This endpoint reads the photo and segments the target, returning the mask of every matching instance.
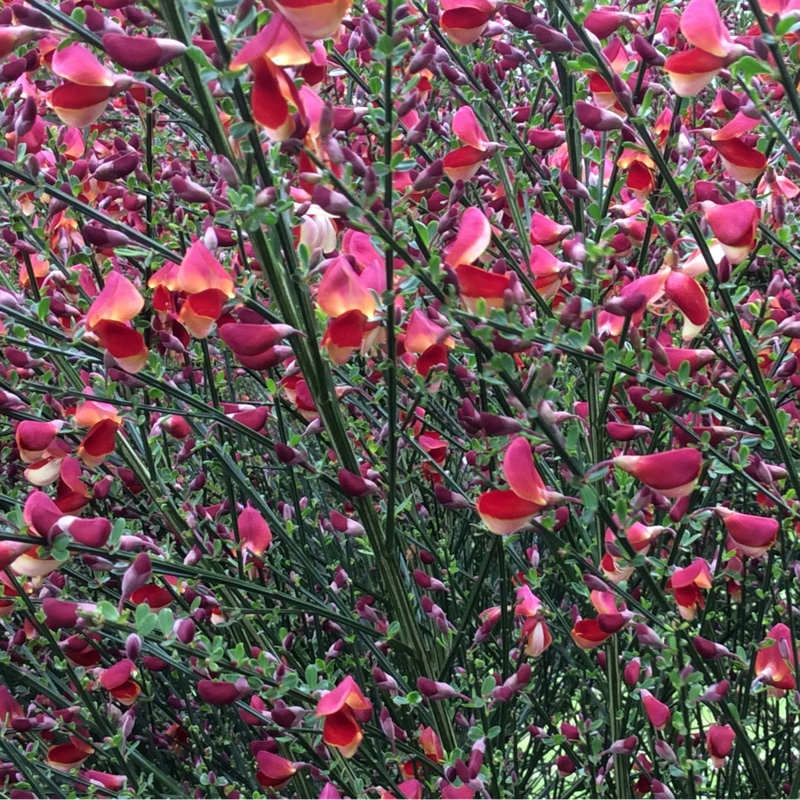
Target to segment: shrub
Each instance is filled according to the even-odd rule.
[[[2,285],[0,607],[0,780],[4,796],[301,797],[788,796],[799,788],[796,618],[798,454],[797,349],[800,333],[797,276],[798,122],[796,3],[766,0],[576,7],[564,0],[523,5],[482,0],[314,0],[145,2],[12,0],[0,10]]]

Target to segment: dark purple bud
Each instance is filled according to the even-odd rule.
[[[343,194],[329,189],[318,184],[314,188],[312,196],[312,202],[319,206],[325,211],[333,215],[338,216],[346,217],[349,210],[353,208],[352,204]]]
[[[419,677],[416,683],[418,691],[425,697],[431,700],[454,699],[458,698],[467,700],[468,698],[456,691],[453,687],[446,683],[435,681],[425,677]]]
[[[724,699],[730,687],[729,681],[725,680],[720,682],[710,685],[706,691],[700,696],[699,700],[710,703],[717,703]]]
[[[694,636],[693,643],[699,655],[706,660],[716,660],[723,657],[731,655],[730,651],[727,648],[701,636]]]
[[[674,800],[675,796],[668,787],[658,780],[654,779],[652,782],[651,787],[655,800]]]
[[[379,186],[378,175],[372,167],[367,167],[365,173],[363,186],[364,194],[368,197],[372,197],[377,193]]]
[[[633,42],[633,47],[635,51],[648,66],[655,67],[663,66],[665,59],[663,55],[645,38],[639,34],[635,34]]]
[[[27,63],[26,59],[21,57],[11,59],[0,67],[0,80],[8,82],[17,80],[27,70]]]
[[[526,11],[519,6],[509,3],[503,7],[502,13],[513,26],[523,31],[529,31],[538,21],[536,16]]]
[[[79,604],[72,602],[64,601],[50,597],[44,599],[41,606],[44,613],[46,626],[52,630],[77,628],[79,622]]]
[[[593,131],[606,131],[617,130],[621,128],[623,124],[622,118],[610,111],[598,107],[585,101],[580,100],[575,103],[576,116],[581,125]]]
[[[434,496],[439,504],[446,508],[454,510],[469,508],[471,503],[462,495],[453,492],[440,484],[434,486]]]
[[[771,51],[769,46],[762,36],[758,36],[751,38],[751,44],[754,51],[761,60],[768,61],[771,55]]]
[[[466,191],[466,187],[464,181],[459,178],[454,184],[451,190],[448,200],[448,205],[452,207],[459,203],[464,196]]]
[[[37,105],[35,98],[29,96],[23,102],[21,107],[16,116],[14,130],[17,137],[22,137],[31,130],[38,116]]]
[[[397,691],[399,687],[396,681],[380,669],[374,666],[372,674],[377,687],[391,691]]]
[[[402,117],[409,113],[416,107],[420,100],[418,92],[414,91],[408,96],[403,99],[397,106],[396,112],[398,117]]]
[[[197,685],[197,691],[203,701],[215,706],[223,706],[230,705],[240,698],[240,691],[236,684],[226,681],[200,680]]]
[[[114,181],[125,177],[135,171],[140,162],[139,154],[135,152],[126,152],[110,161],[106,161],[97,167],[93,175],[96,179],[106,181]]]
[[[354,497],[361,497],[380,492],[377,486],[373,481],[366,479],[343,468],[338,471],[338,478],[339,484],[342,490],[347,496]]]
[[[519,421],[510,417],[492,414],[487,412],[479,412],[480,427],[487,436],[509,436],[521,431],[523,427]]]
[[[573,176],[569,172],[561,171],[560,176],[560,181],[562,186],[569,195],[577,199],[582,199],[586,200],[590,199],[590,195],[586,187]]]
[[[569,300],[563,307],[559,317],[559,324],[566,328],[571,328],[579,324],[582,319],[582,302],[580,297],[576,295]]]
[[[205,203],[209,202],[213,199],[211,195],[205,188],[194,182],[180,176],[175,176],[171,179],[171,183],[174,193],[182,200],[189,203]]]
[[[480,61],[476,63],[474,70],[474,74],[480,81],[483,86],[491,95],[497,99],[501,99],[502,96],[497,85],[491,77],[489,67],[489,65],[484,62]]]
[[[423,192],[435,188],[439,183],[444,175],[443,164],[443,159],[436,159],[418,175],[413,184],[412,189],[416,192]]]
[[[462,85],[466,83],[466,79],[462,73],[448,63],[443,63],[441,66],[441,70],[444,77],[451,83],[455,85]]]
[[[421,549],[418,554],[421,562],[425,565],[428,566],[432,565],[436,560],[434,555],[427,550]]]
[[[294,466],[303,463],[305,459],[300,451],[281,442],[275,442],[275,453],[277,458],[284,464],[290,466]]]
[[[141,653],[142,642],[140,636],[135,633],[131,633],[126,640],[125,647],[126,657],[131,661],[135,662],[138,660]]]
[[[190,644],[194,639],[196,632],[196,625],[193,619],[189,618],[185,618],[178,621],[175,626],[175,633],[179,641],[184,644]]]
[[[531,31],[539,46],[546,51],[555,53],[570,52],[574,49],[572,43],[568,37],[547,25],[542,23],[538,23],[533,26]]]
[[[377,28],[369,16],[362,16],[360,20],[360,31],[365,41],[373,48],[378,42],[379,34]]]
[[[658,740],[655,745],[655,751],[658,756],[665,761],[671,764],[677,764],[678,760],[674,751],[666,741],[662,740]]]
[[[610,753],[617,755],[632,755],[638,745],[638,738],[635,736],[630,736],[626,738],[618,740],[612,743],[608,751]]]
[[[116,230],[105,228],[97,224],[90,224],[83,227],[81,232],[86,243],[94,247],[103,249],[124,246],[130,243],[130,239],[124,234]]]
[[[22,3],[14,3],[12,7],[15,20],[18,25],[27,26],[34,28],[46,29],[50,29],[52,26],[50,18],[42,12],[28,6],[23,6]]]
[[[658,649],[664,649],[664,644],[663,642],[653,629],[643,623],[637,623],[634,625],[637,637],[639,639],[640,643],[646,646]]]
[[[145,585],[149,582],[152,576],[152,563],[149,555],[145,553],[140,553],[131,565],[125,572],[122,579],[121,602],[128,599],[133,592]]]
[[[424,46],[413,55],[409,63],[408,69],[408,73],[413,75],[429,67],[436,53],[436,44],[434,40],[429,40]]]

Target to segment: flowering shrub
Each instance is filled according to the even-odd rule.
[[[11,0],[0,9],[1,92],[0,461],[0,789],[5,797],[199,797],[795,797],[800,789],[797,671],[800,299],[797,286],[800,107],[797,85],[799,5],[793,0],[697,0],[620,5],[480,0],[293,0],[243,1]]]

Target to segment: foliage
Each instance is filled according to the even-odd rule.
[[[639,6],[473,0],[307,0],[12,1],[0,9],[2,287],[0,603],[0,792],[9,797],[464,797],[797,796],[800,785],[797,690],[798,370],[797,220],[800,105],[796,86],[798,9],[794,0],[660,2]]]

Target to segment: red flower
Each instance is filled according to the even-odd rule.
[[[583,649],[591,649],[605,642],[615,633],[627,625],[631,617],[631,612],[627,611],[624,606],[618,611],[613,593],[594,590],[590,595],[592,604],[599,614],[593,619],[579,619],[573,626],[571,633],[573,639],[577,645]]]
[[[680,28],[685,38],[694,47],[687,50],[673,54],[667,60],[664,68],[669,76],[672,87],[676,94],[683,97],[688,97],[701,92],[719,72],[746,52],[745,48],[734,43],[720,16],[714,0],[691,0],[681,18]]]
[[[723,726],[714,724],[709,727],[706,733],[706,748],[715,768],[720,769],[724,764],[727,757],[731,752],[735,738],[735,734],[732,728],[728,725]]]
[[[297,772],[297,765],[291,761],[266,750],[260,750],[256,755],[258,766],[257,779],[261,785],[267,788],[281,788]]]
[[[249,505],[239,514],[237,522],[239,534],[243,549],[257,556],[261,556],[270,547],[272,540],[272,535],[268,524],[259,511]]]
[[[515,614],[524,619],[522,630],[522,638],[525,642],[525,653],[533,657],[537,657],[543,654],[552,643],[552,637],[544,619],[541,601],[533,594],[528,586],[522,586],[517,590]]]
[[[693,492],[702,469],[702,457],[698,450],[691,448],[685,448],[642,456],[620,456],[614,459],[614,464],[630,474],[652,489],[670,498],[679,498],[688,496]]]
[[[647,716],[652,725],[659,731],[663,730],[669,723],[671,718],[671,713],[667,705],[657,699],[647,690],[641,689],[640,694]]]
[[[133,662],[128,659],[124,659],[111,667],[103,670],[100,676],[100,684],[105,689],[117,700],[125,706],[133,704],[141,692],[141,688],[131,677],[135,669]]]
[[[336,688],[321,698],[317,704],[316,715],[324,718],[323,741],[330,746],[337,748],[345,758],[352,758],[357,751],[363,738],[363,733],[359,723],[368,721],[372,714],[372,704],[363,694],[351,676],[347,676]]]
[[[460,45],[467,45],[476,41],[484,31],[494,13],[495,7],[491,0],[441,0],[444,11],[440,19],[441,28],[451,40]]]
[[[779,521],[773,518],[744,514],[722,507],[716,507],[716,513],[722,519],[728,534],[727,549],[735,549],[740,556],[761,557],[775,544],[780,527]]]
[[[794,671],[794,665],[791,652],[791,631],[785,623],[777,623],[767,634],[767,640],[774,640],[767,646],[762,646],[755,655],[755,673],[758,680],[771,687],[776,695],[780,696],[784,694],[786,690],[793,690],[796,686]]]
[[[668,580],[666,587],[673,595],[676,601],[680,615],[687,620],[693,619],[698,608],[704,608],[703,590],[711,589],[712,579],[708,563],[703,559],[696,559],[692,564],[685,568],[676,570]]]
[[[478,498],[477,511],[484,523],[491,532],[502,535],[514,533],[527,525],[531,518],[549,504],[562,500],[564,496],[547,489],[535,466],[529,441],[522,437],[516,437],[508,447],[503,464],[504,473],[511,490],[490,491],[484,493]]]

